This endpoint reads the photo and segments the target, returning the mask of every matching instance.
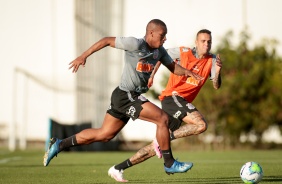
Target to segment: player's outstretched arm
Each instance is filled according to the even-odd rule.
[[[98,51],[103,48],[108,46],[115,47],[115,37],[105,37],[103,38],[94,44],[88,49],[84,52],[78,57],[76,59],[69,63],[69,69],[72,69],[72,72],[75,73],[77,72],[81,64],[84,67],[86,63],[86,59],[92,54]]]
[[[187,77],[191,77],[197,80],[201,80],[204,78],[199,75],[191,71],[184,68],[178,64],[174,62],[173,62],[169,65],[167,65],[167,68],[173,73],[180,76],[184,76],[183,75]]]

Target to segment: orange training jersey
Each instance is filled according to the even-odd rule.
[[[166,88],[164,89],[159,97],[160,100],[163,100],[165,96],[169,96],[176,95],[180,96],[186,100],[186,101],[191,102],[194,100],[201,88],[210,75],[212,66],[212,59],[213,55],[211,54],[208,55],[201,59],[196,58],[193,54],[192,49],[185,47],[180,47],[180,61],[178,60],[174,61],[176,62],[181,62],[178,64],[187,69],[203,77],[203,80],[199,81],[194,79],[191,77],[179,76],[172,73],[170,75]]]

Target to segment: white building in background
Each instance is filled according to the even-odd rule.
[[[122,60],[123,56],[121,50],[106,48],[101,51],[99,51],[88,58],[86,67],[79,70],[76,76],[76,112],[77,122],[87,122],[92,121],[94,127],[100,127],[104,118],[105,112],[109,105],[111,93],[115,87],[119,84],[121,73],[123,66]],[[124,0],[107,0],[105,1],[101,0],[97,1],[89,0],[81,1],[77,0],[75,3],[75,20],[76,42],[77,56],[83,52],[97,41],[106,36],[115,35],[122,35],[123,29],[123,18]]]
[[[63,124],[78,124],[88,122],[92,122],[93,127],[100,127],[106,111],[110,103],[111,92],[119,83],[123,64],[122,59],[124,54],[121,50],[106,48],[96,53],[87,59],[87,67],[82,68],[75,74],[68,70],[68,64],[80,54],[94,43],[105,36],[123,35],[124,19],[124,0],[64,0],[38,1],[30,0],[26,1],[12,0],[10,1],[0,2],[1,20],[2,33],[1,38],[3,45],[1,50],[8,55],[4,70],[0,72],[2,85],[0,98],[4,105],[1,107],[0,122],[0,138],[12,151],[17,147],[25,149],[27,140],[44,141],[48,138],[49,126],[49,119],[51,118]],[[154,137],[154,126],[153,130],[150,137]],[[140,140],[145,138],[136,136]],[[130,136],[124,137],[130,139]],[[2,17],[10,17],[8,19]]]
[[[1,47],[0,92],[0,139],[7,145],[9,136],[16,135],[16,139],[20,140],[22,148],[26,145],[23,139],[44,141],[48,133],[48,123],[49,117],[66,124],[81,123],[87,121],[92,121],[95,127],[99,127],[110,101],[111,92],[118,84],[123,64],[121,60],[123,56],[122,51],[107,48],[90,57],[85,68],[81,68],[77,74],[73,74],[68,69],[68,64],[79,54],[103,36],[131,36],[142,37],[145,33],[145,27],[148,21],[154,18],[164,19],[168,27],[167,40],[164,47],[172,47],[182,45],[193,46],[195,34],[199,29],[207,28],[212,31],[214,48],[227,30],[233,30],[235,34],[235,41],[245,24],[247,25],[253,39],[253,43],[260,43],[263,37],[278,39],[278,53],[282,54],[282,26],[273,21],[282,16],[280,9],[282,1],[278,0],[267,1],[261,0],[259,4],[256,0],[212,0],[156,0],[144,0],[140,1],[126,0],[11,0],[2,0],[0,4]],[[128,124],[123,130],[124,138],[131,140],[151,140],[155,134],[155,126],[149,123],[137,121]],[[158,74],[157,79],[162,76]]]
[[[6,68],[1,68],[0,77],[1,86],[0,93],[1,108],[0,121],[0,138],[7,143],[10,137],[9,145],[11,149],[15,149],[14,139],[19,140],[21,148],[25,148],[25,137],[29,140],[42,140],[46,139],[48,131],[48,119],[53,117],[64,122],[74,122],[76,117],[75,100],[75,76],[68,71],[68,62],[72,60],[76,55],[75,51],[74,10],[74,1],[64,0],[57,1],[53,0],[49,1],[39,0],[41,1],[28,0],[24,1],[14,0],[0,1],[1,23],[1,51],[2,61]]]
[[[88,59],[87,67],[74,74],[68,70],[68,64],[79,54],[100,38],[110,35],[121,35],[123,26],[123,0],[94,1],[90,0],[80,1],[61,0],[43,1],[13,1],[0,1],[2,13],[7,17],[1,25],[5,29],[1,36],[5,41],[1,50],[10,55],[7,62],[6,70],[1,72],[1,80],[5,85],[1,90],[1,100],[6,108],[0,118],[1,132],[0,139],[10,140],[9,145],[11,149],[15,149],[15,141],[19,140],[21,148],[25,148],[25,139],[32,140],[46,140],[49,129],[49,117],[61,123],[66,124],[93,122],[94,127],[99,127],[109,103],[109,98],[112,89],[117,86],[122,67],[121,61],[123,53],[112,50],[110,55],[107,48]],[[3,37],[8,34],[9,39]]]

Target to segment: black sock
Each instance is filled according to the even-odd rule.
[[[67,138],[62,140],[62,141],[59,146],[60,151],[65,150],[63,149],[71,147],[79,145],[77,143],[76,136],[74,135],[72,136]]]
[[[175,139],[176,139],[172,131],[170,134],[170,141],[174,140]]]
[[[132,166],[132,164],[128,158],[127,160],[126,160],[123,162],[117,165],[116,164],[114,168],[120,171],[120,170],[124,170]]]
[[[171,149],[167,150],[162,150],[162,154],[164,159],[164,163],[165,161],[164,165],[169,168],[173,165],[174,161],[175,161],[172,155]]]

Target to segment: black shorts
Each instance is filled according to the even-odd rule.
[[[143,96],[139,93],[132,91],[128,92],[121,90],[118,86],[112,93],[111,100],[111,104],[108,109],[107,112],[108,113],[114,117],[119,119],[123,121],[126,124],[131,117],[134,120],[138,118],[141,111],[143,109],[142,104],[149,101],[148,99]]]
[[[187,117],[187,112],[192,113],[190,112],[198,111],[192,104],[188,102],[183,98],[179,96],[167,96],[161,101],[162,107],[162,108],[169,116],[169,128],[171,131],[175,131],[177,129],[181,126],[182,120],[186,115]]]

